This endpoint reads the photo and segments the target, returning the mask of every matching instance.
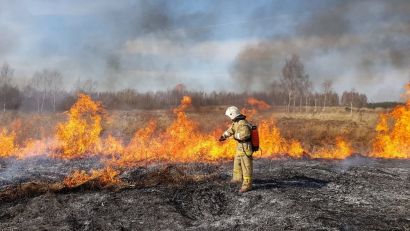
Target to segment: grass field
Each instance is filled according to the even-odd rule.
[[[128,165],[120,165],[124,162],[108,162],[105,155],[81,155],[74,159],[54,158],[46,155],[32,156],[28,158],[0,158],[0,230],[20,230],[28,227],[32,229],[69,230],[133,230],[137,229],[208,230],[246,229],[269,230],[301,229],[312,230],[403,230],[409,229],[408,210],[404,205],[408,204],[409,164],[407,159],[384,159],[355,155],[342,159],[332,159],[295,157],[264,158],[256,154],[254,161],[253,190],[243,194],[238,193],[239,185],[228,184],[232,174],[232,160],[227,158],[212,163],[192,158],[187,162],[171,160],[192,150],[184,148],[186,137],[194,136],[208,138],[197,134],[213,134],[217,140],[219,134],[211,133],[217,128],[226,128],[230,122],[224,115],[225,106],[217,107],[190,108],[185,112],[189,122],[194,121],[200,131],[190,132],[182,141],[177,139],[160,143],[171,155],[168,159],[154,148],[145,150],[159,153],[153,161],[145,156],[140,163],[137,154],[135,159],[128,159],[125,151],[119,160],[129,160]],[[295,139],[301,142],[304,151],[313,153],[318,149],[334,146],[336,137],[341,136],[353,145],[353,151],[365,154],[371,149],[380,111],[365,110],[351,114],[342,108],[330,108],[320,113],[286,113],[285,108],[272,108],[253,116],[252,122],[259,124],[268,118],[273,118],[283,137],[288,140]],[[126,145],[137,130],[145,127],[151,119],[157,119],[159,130],[165,131],[177,122],[188,122],[176,117],[172,110],[153,110],[149,111],[133,110],[129,111],[108,111],[104,117],[102,136],[114,135]],[[18,142],[23,143],[25,139],[33,137],[42,138],[54,136],[57,124],[66,121],[66,113],[53,113],[40,115],[14,112],[8,112],[0,116],[1,126],[15,130]],[[137,143],[132,149],[143,149],[146,143]],[[213,146],[220,145],[211,137]],[[114,168],[106,167],[107,163],[113,163]],[[180,146],[172,148],[172,144],[179,142]],[[202,138],[192,140],[201,144]],[[148,140],[142,140],[150,145],[151,136]],[[89,136],[89,130],[81,135]]]
[[[258,113],[250,119],[253,123],[257,124],[264,119],[274,119],[284,138],[287,139],[295,139],[301,142],[304,149],[309,152],[314,151],[319,148],[334,145],[335,138],[340,136],[350,142],[353,148],[354,152],[365,153],[369,150],[371,142],[375,134],[375,127],[379,116],[383,111],[379,109],[363,109],[359,111],[353,110],[352,115],[350,111],[342,107],[330,107],[325,110],[318,113],[313,113],[313,108],[308,108],[309,112],[305,112],[305,108],[301,108],[303,112],[287,112],[285,107],[274,107]],[[103,121],[103,131],[102,136],[112,135],[119,138],[125,143],[129,141],[137,130],[144,127],[148,121],[153,119],[157,120],[159,129],[165,129],[173,120],[175,116],[171,110],[130,110],[128,111],[108,111]],[[45,113],[41,114],[12,111],[4,113],[0,113],[0,127],[16,132],[16,142],[21,145],[28,139],[36,139],[50,137],[55,133],[55,129],[58,123],[66,120],[66,113]],[[224,114],[226,106],[219,106],[217,107],[211,107],[189,108],[187,111],[187,116],[198,124],[198,128],[202,131],[208,133],[218,128],[224,129],[229,126],[230,122]]]

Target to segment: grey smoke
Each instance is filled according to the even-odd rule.
[[[316,87],[326,78],[333,78],[339,91],[354,87],[367,93],[375,100],[392,99],[398,99],[400,89],[408,79],[410,72],[410,1],[332,1],[331,3],[318,5],[317,9],[300,14],[295,20],[296,24],[293,33],[282,36],[275,36],[247,47],[242,50],[233,64],[231,70],[231,77],[239,83],[242,89],[260,90],[264,86],[268,86],[274,80],[278,79],[285,59],[293,53],[299,54]],[[380,89],[384,89],[386,83],[395,84],[394,89],[380,93]],[[319,1],[312,1],[313,7]]]
[[[1,33],[0,40],[0,60],[5,59],[6,55],[10,54],[17,46],[18,44],[18,37],[14,31],[10,28],[6,26],[1,24],[1,21],[0,23],[0,29]]]
[[[343,173],[347,172],[352,169],[363,166],[371,166],[375,164],[376,162],[374,159],[368,158],[360,155],[360,154],[357,153],[352,156],[342,160],[336,165],[335,165],[333,169],[338,172]]]
[[[0,62],[7,61],[14,67],[13,59],[18,60],[22,55],[23,61],[16,68],[17,76],[21,68],[34,72],[38,65],[39,70],[45,68],[61,70],[68,85],[70,80],[93,78],[104,89],[115,90],[127,87],[138,87],[143,85],[150,90],[169,87],[182,81],[190,87],[200,81],[185,82],[180,73],[187,75],[198,66],[212,71],[206,72],[225,78],[220,82],[203,80],[206,76],[200,78],[208,90],[213,90],[213,86],[225,84],[232,90],[266,90],[272,80],[278,79],[285,59],[290,57],[292,53],[299,54],[306,70],[317,86],[325,79],[334,78],[337,91],[355,88],[369,94],[374,100],[397,99],[398,92],[410,74],[410,2],[403,0],[381,1],[345,1],[339,0],[325,1],[321,0],[305,1],[273,1],[264,3],[244,1],[209,1],[203,8],[189,11],[174,9],[178,1],[157,0],[127,1],[116,3],[107,0],[91,5],[96,8],[84,15],[69,16],[63,25],[56,23],[53,28],[64,37],[64,41],[43,42],[49,38],[41,38],[42,31],[28,31],[32,34],[39,35],[42,46],[29,47],[28,54],[33,56],[33,61],[26,55],[23,44],[38,45],[24,38],[24,25],[31,23],[29,1],[4,0],[0,2],[0,17],[6,14],[10,20],[4,23],[23,22],[18,30],[11,25],[0,24],[0,30],[5,31],[0,38]],[[204,59],[187,57],[182,61],[175,56],[184,56],[183,52],[172,54],[173,50],[184,51],[197,44],[223,40],[252,40],[238,55],[228,70],[212,66],[212,52]],[[149,54],[124,52],[127,41],[140,40],[147,41],[155,41],[150,44],[150,50],[162,49],[162,54],[170,54],[164,58]],[[92,21],[95,26],[83,25],[84,20]],[[225,80],[227,73],[232,76],[232,80]],[[239,84],[236,88],[232,87],[232,82]],[[161,46],[161,42],[165,42],[167,46]],[[212,43],[207,49],[212,50]],[[44,29],[42,23],[39,29]],[[223,65],[229,65],[230,60]],[[386,94],[379,94],[380,90]]]
[[[170,7],[171,2],[162,0],[158,1],[152,1],[145,0],[138,1],[117,9],[108,9],[97,17],[104,24],[108,33],[104,35],[102,40],[86,39],[86,43],[82,44],[82,51],[79,55],[79,61],[85,69],[90,67],[99,70],[104,70],[99,79],[104,89],[118,89],[137,85],[142,81],[147,81],[147,76],[141,75],[129,74],[128,71],[136,68],[144,70],[162,70],[168,72],[172,72],[172,68],[168,68],[173,65],[172,60],[164,62],[160,62],[154,58],[144,56],[128,57],[119,51],[125,42],[135,38],[146,37],[158,40],[165,39],[178,47],[182,47],[188,44],[195,43],[205,40],[211,36],[211,30],[203,26],[216,21],[216,16],[209,12],[198,12],[182,14],[175,14]],[[177,82],[178,80],[163,79],[158,75],[155,80],[160,83],[163,82]],[[89,71],[92,73],[99,71]],[[95,37],[92,33],[90,36]]]

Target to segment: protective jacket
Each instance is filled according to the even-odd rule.
[[[238,182],[242,181],[242,190],[250,190],[252,187],[252,176],[253,168],[252,153],[253,153],[251,141],[251,126],[244,115],[239,115],[234,119],[232,124],[230,128],[223,133],[222,137],[227,138],[232,136],[238,143],[236,149],[236,154],[234,160],[233,176],[232,181],[234,182]]]
[[[234,139],[238,142],[236,152],[237,155],[246,155],[250,157],[253,153],[251,141],[251,124],[247,121],[245,116],[243,115],[239,115],[234,119],[232,124],[229,129],[224,132],[222,136],[226,138],[233,136]]]

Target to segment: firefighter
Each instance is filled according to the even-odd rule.
[[[225,131],[219,139],[219,141],[223,141],[232,136],[238,142],[236,150],[236,154],[234,160],[233,176],[231,182],[234,183],[238,183],[242,182],[242,186],[239,192],[241,193],[246,192],[252,189],[252,173],[253,169],[252,154],[253,153],[251,141],[251,127],[250,123],[246,120],[246,116],[242,115],[237,107],[233,106],[227,108],[225,115],[229,117],[232,121],[232,124],[229,129]]]

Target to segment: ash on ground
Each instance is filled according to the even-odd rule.
[[[197,163],[185,164],[161,165],[124,170],[120,178],[130,186],[115,190],[83,188],[22,196],[12,200],[3,200],[0,205],[0,230],[410,230],[410,197],[409,160],[378,160],[359,157],[355,157],[340,161],[316,160],[297,160],[283,159],[279,160],[259,159],[254,160],[254,190],[243,194],[238,193],[239,185],[229,185],[232,163],[206,164]],[[62,161],[41,159],[25,161],[4,160],[0,162],[0,192],[16,185],[31,181],[54,182],[60,181],[69,173],[80,166],[83,170],[98,167],[95,160]]]

